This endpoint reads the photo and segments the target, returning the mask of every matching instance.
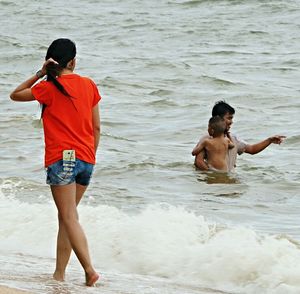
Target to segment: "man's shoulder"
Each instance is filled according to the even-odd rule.
[[[247,144],[246,141],[245,141],[241,139],[240,138],[240,137],[235,134],[231,133],[230,134],[230,138],[236,142],[239,143]]]
[[[242,140],[235,134],[230,133],[230,137],[232,141],[237,147],[237,152],[239,155],[243,153],[245,150],[247,144],[248,146],[248,143],[246,141]]]

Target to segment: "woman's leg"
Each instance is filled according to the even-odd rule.
[[[76,255],[84,269],[86,277],[86,285],[91,286],[96,282],[99,277],[98,275],[92,266],[89,254],[88,249],[87,241],[83,230],[79,223],[78,219],[76,197],[76,183],[60,186],[51,186],[52,194],[60,216],[61,222],[63,222],[64,227],[64,231],[60,232],[68,236],[69,242]],[[67,256],[65,254],[63,262],[66,262]],[[65,253],[70,251],[68,249]]]
[[[56,268],[52,277],[56,280],[60,281],[64,281],[65,275],[66,266],[67,266],[71,253],[72,248],[68,237],[64,223],[60,214],[58,213],[59,228],[58,233],[57,240],[56,263]],[[79,203],[82,198],[84,193],[86,190],[88,186],[84,186],[77,184],[76,185],[76,205],[78,206]],[[77,214],[77,218],[78,220],[78,216]]]

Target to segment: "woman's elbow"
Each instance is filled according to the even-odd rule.
[[[12,94],[11,92],[9,96],[11,100],[16,101],[17,101],[17,98],[14,92],[12,92]]]
[[[16,92],[12,92],[10,95],[10,99],[14,101],[25,101],[27,100],[23,99],[23,97],[17,93]]]

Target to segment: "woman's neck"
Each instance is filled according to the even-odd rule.
[[[60,75],[62,75],[73,74],[73,70],[71,69],[64,68],[61,72]]]

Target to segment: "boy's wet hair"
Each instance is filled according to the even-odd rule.
[[[219,135],[224,133],[226,129],[226,124],[223,118],[219,116],[214,116],[209,119],[209,125],[214,131],[214,135]]]
[[[235,109],[228,104],[224,101],[221,100],[216,102],[212,110],[212,116],[220,116],[222,118],[228,113],[232,115],[235,114]]]

